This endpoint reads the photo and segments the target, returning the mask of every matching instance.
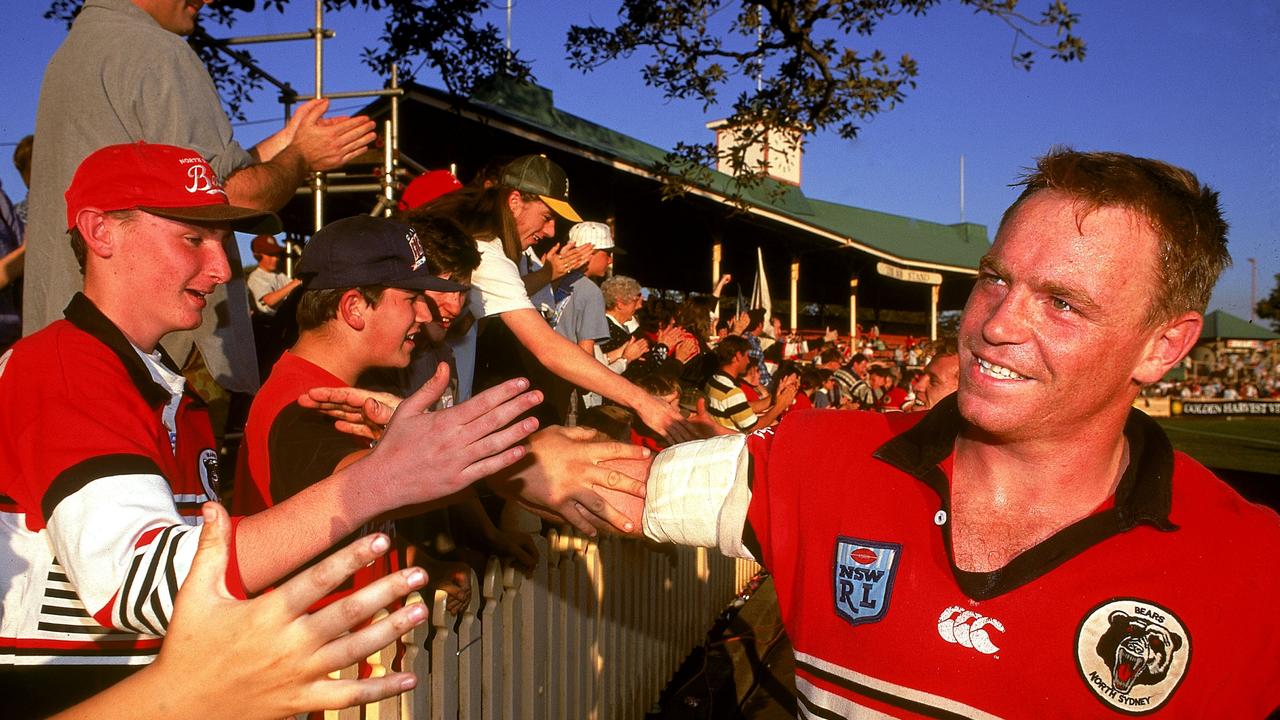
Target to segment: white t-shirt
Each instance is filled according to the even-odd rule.
[[[290,281],[289,277],[283,273],[265,271],[260,266],[248,274],[246,283],[257,311],[266,315],[272,315],[276,314],[276,308],[267,305],[262,301],[266,295],[284,288]]]
[[[481,257],[481,263],[471,275],[470,306],[478,319],[520,309],[535,309],[528,296],[517,265],[504,255],[501,239],[495,239],[477,244]]]
[[[527,294],[517,265],[504,255],[501,239],[495,238],[489,241],[478,242],[477,247],[481,256],[481,263],[472,273],[468,307],[477,320],[514,310],[535,309]],[[477,326],[473,325],[465,335],[449,342],[455,356],[458,384],[457,403],[471,398],[474,376]]]

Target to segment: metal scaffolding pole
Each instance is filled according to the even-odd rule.
[[[392,65],[389,86],[382,89],[325,93],[324,88],[324,42],[337,36],[335,31],[324,27],[324,0],[315,0],[314,27],[298,32],[265,34],[230,38],[204,38],[210,46],[231,58],[265,81],[279,89],[285,124],[289,121],[295,103],[317,98],[340,99],[390,97],[390,120],[382,122],[384,142],[381,177],[378,183],[360,182],[334,185],[332,181],[344,181],[350,179],[367,179],[367,175],[342,172],[313,173],[306,185],[297,189],[300,195],[312,194],[313,208],[313,230],[319,230],[325,223],[325,199],[329,194],[376,193],[378,201],[373,214],[389,214],[393,211],[399,180],[407,171],[400,167],[402,163],[421,173],[424,169],[410,158],[401,158],[399,151],[399,100],[405,94],[399,84],[398,66]],[[262,68],[245,52],[234,50],[229,46],[310,40],[314,43],[314,94],[310,97],[300,96],[290,84],[273,76]],[[286,260],[286,272],[292,274],[293,257],[291,253]]]
[[[315,72],[314,95],[317,99],[323,97],[323,56],[325,36],[323,30],[324,15],[323,0],[315,0],[315,25],[313,29],[314,34],[315,62],[314,68]],[[317,172],[312,177],[313,200],[313,230],[318,231],[324,226],[324,201],[325,179],[322,173]]]

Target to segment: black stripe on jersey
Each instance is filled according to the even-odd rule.
[[[41,615],[51,615],[67,617],[74,617],[89,618],[91,617],[83,607],[70,607],[50,605],[41,605]]]
[[[64,572],[51,570],[47,576],[49,582],[65,584],[70,585],[70,579]],[[57,562],[55,558],[54,562]]]
[[[127,608],[127,598],[131,595],[133,582],[143,558],[141,554],[136,554],[132,560],[117,600],[116,621],[117,627],[141,634],[145,632],[134,624],[128,619]]]
[[[105,628],[100,625],[87,626],[83,625],[64,624],[42,621],[38,623],[38,629],[43,631],[82,635],[90,635],[95,636],[95,639],[109,639],[104,637],[110,635],[119,635],[108,628]],[[134,635],[128,633],[125,637],[128,639],[133,639]]]
[[[801,692],[797,692],[796,695],[799,701],[804,707],[808,714],[829,720],[844,720],[844,716],[816,704]]]
[[[68,599],[80,601],[78,595],[73,591],[54,588],[46,588],[45,593],[46,598]]]
[[[167,547],[163,563],[165,590],[167,590],[167,596],[171,604],[178,592],[178,584],[174,564],[179,544],[178,540],[182,538],[184,533],[175,532],[173,540]],[[169,616],[161,600],[161,587],[154,587],[151,593],[151,607],[163,630],[167,632]]]
[[[170,398],[168,390],[160,386],[152,377],[145,363],[120,329],[95,306],[83,293],[77,291],[63,312],[69,322],[99,340],[116,355],[143,397],[154,408],[162,407]],[[161,363],[175,373],[181,372],[162,346],[157,346],[156,350],[160,353]]]
[[[41,507],[46,523],[52,515],[54,510],[61,501],[77,492],[91,482],[101,478],[129,474],[162,475],[161,471],[154,461],[146,456],[133,454],[112,454],[88,458],[66,469],[55,477],[41,500]]]
[[[928,717],[950,720],[966,720],[966,716],[892,694],[883,690],[870,687],[815,667],[810,664],[797,660],[795,665],[807,673],[828,683],[877,701]],[[802,699],[804,695],[797,693]]]
[[[155,590],[155,584],[160,566],[161,558],[168,555],[169,545],[173,540],[177,526],[170,526],[165,528],[144,552],[140,556],[150,553],[151,557],[134,602],[133,611],[136,620],[144,625],[150,634],[157,635],[163,635],[163,630],[153,625],[146,617],[144,613],[147,601]],[[127,605],[129,598],[128,594],[122,597],[122,602]]]

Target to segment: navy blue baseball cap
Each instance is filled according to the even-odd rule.
[[[361,215],[338,220],[318,230],[304,248],[297,272],[303,278],[307,289],[342,289],[369,286],[382,286],[410,290],[426,290],[442,292],[466,292],[469,286],[433,275],[426,266],[426,256],[416,231],[411,226],[388,218]]]

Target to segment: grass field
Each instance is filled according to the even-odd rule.
[[[1280,476],[1280,418],[1264,417],[1258,418],[1239,417],[1235,418],[1160,418],[1156,421],[1163,427],[1176,448],[1190,455],[1208,467],[1236,470]]]

